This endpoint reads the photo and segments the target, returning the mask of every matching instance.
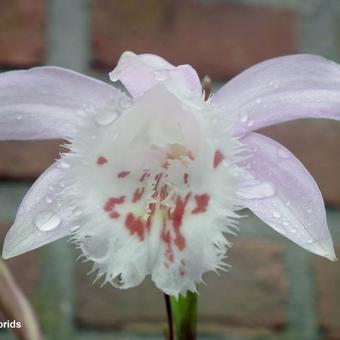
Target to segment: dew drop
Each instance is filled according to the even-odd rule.
[[[70,167],[70,164],[65,161],[60,161],[59,163],[60,167],[65,169]]]
[[[273,186],[269,183],[265,182],[261,182],[254,180],[256,181],[252,181],[249,185],[239,189],[238,193],[242,198],[249,199],[262,199],[274,196],[275,194],[275,190]]]
[[[45,200],[48,204],[52,203],[53,200],[52,199],[50,196],[47,196],[46,195]]]
[[[308,214],[309,213],[312,213],[312,210],[311,209],[307,209]]]
[[[256,103],[259,104],[263,101],[259,98],[257,100],[256,98]]]
[[[59,184],[61,188],[64,188],[65,187],[65,183],[64,182],[60,182]]]
[[[291,157],[290,156],[289,152],[284,149],[280,148],[277,151],[278,156],[283,159],[287,159]]]
[[[290,206],[292,204],[288,201],[284,204],[286,204],[286,206]]]
[[[16,118],[17,120],[21,120],[22,118],[22,116],[17,116]]]
[[[132,106],[132,102],[129,98],[125,97],[124,97],[120,99],[119,103],[120,107],[124,110],[128,109]]]
[[[245,123],[246,121],[247,123],[248,118],[248,114],[244,113],[245,114],[242,114],[240,118],[241,122]]]
[[[51,185],[47,188],[51,191],[54,191],[55,189],[55,187]]]
[[[97,124],[104,126],[107,125],[111,124],[117,118],[118,114],[113,112],[109,110],[103,110],[93,116],[93,118]]]
[[[61,222],[61,218],[52,212],[50,211],[42,211],[36,215],[33,221],[34,225],[41,231],[50,231],[54,229],[59,226]]]
[[[272,216],[275,218],[280,219],[281,217],[281,216],[280,212],[275,210],[275,211],[272,212]]]
[[[295,230],[294,228],[290,230],[292,234],[293,233],[296,233],[297,232],[296,229]]]
[[[156,79],[160,81],[162,81],[166,80],[167,76],[167,72],[163,71],[155,71],[153,74],[155,78]]]
[[[252,120],[250,120],[247,125],[249,127],[253,126],[254,125],[254,121]]]
[[[289,226],[290,223],[288,221],[284,221],[283,224],[285,226]]]

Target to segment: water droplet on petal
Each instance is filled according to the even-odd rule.
[[[60,161],[59,163],[60,167],[65,169],[70,167],[70,163],[69,165],[66,161],[62,160],[64,161]]]
[[[55,187],[51,185],[47,188],[51,191],[54,191],[55,189]]]
[[[273,211],[272,215],[273,217],[278,219],[282,217],[281,216],[280,212],[275,210],[276,211]]]
[[[277,151],[278,156],[283,159],[287,159],[290,158],[290,153],[284,149],[280,148]]]
[[[47,196],[46,195],[45,200],[48,204],[52,203],[53,200],[52,199],[50,196]]]
[[[155,78],[156,79],[160,81],[163,81],[167,79],[168,72],[166,71],[155,71],[153,74]]]
[[[42,211],[36,215],[33,221],[34,225],[41,231],[50,231],[54,229],[60,225],[61,221],[62,221],[60,217],[54,213],[50,211]]]
[[[248,199],[261,199],[270,197],[274,196],[275,192],[274,188],[270,183],[257,181],[255,180],[256,181],[251,181],[248,186],[243,187],[238,190],[238,194],[243,198]]]
[[[288,221],[284,221],[283,224],[285,226],[289,226],[290,223]]]
[[[61,182],[59,183],[60,187],[64,188],[65,187],[65,183],[63,182]]]
[[[256,98],[256,103],[259,104],[263,101],[259,98],[257,100]]]
[[[290,229],[291,233],[296,233],[297,232],[296,229],[291,229],[291,231]]]
[[[96,123],[100,124],[98,125],[103,125],[103,126],[111,124],[118,116],[118,115],[116,112],[108,110],[103,110],[93,116],[94,119]]]
[[[248,119],[248,114],[244,113],[245,114],[242,114],[240,118],[241,122],[245,123]]]
[[[250,120],[247,125],[249,127],[253,126],[254,122],[253,120]]]
[[[21,120],[22,118],[22,116],[17,116],[17,118],[16,116],[17,120]]]
[[[307,210],[308,213],[312,213],[312,210],[310,209]]]
[[[119,102],[120,107],[124,110],[125,110],[131,107],[132,105],[133,104],[131,99],[126,97],[122,97]]]

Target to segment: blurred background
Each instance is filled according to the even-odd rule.
[[[198,71],[200,76],[210,75],[216,88],[246,68],[258,62],[272,57],[299,52],[319,54],[340,62],[340,0],[146,0],[0,0],[0,67],[2,71],[48,64],[67,67],[108,81],[107,73],[113,69],[123,51],[156,53],[175,64],[191,63]],[[249,216],[241,221],[239,237],[231,239],[235,244],[229,254],[228,263],[232,265],[232,271],[220,275],[206,275],[207,287],[201,286],[199,326],[201,339],[340,339],[340,265],[309,254],[272,231],[249,213],[245,212]],[[162,294],[148,280],[137,288],[123,291],[93,283],[94,276],[86,276],[91,266],[74,261],[77,255],[70,245],[63,240],[7,262],[17,281],[33,305],[46,339],[161,339],[165,317]],[[317,180],[326,201],[329,224],[340,256],[340,149],[340,123],[317,120],[305,120],[268,128],[261,132],[285,144],[305,165]],[[61,141],[17,142],[0,142],[0,231],[1,243],[14,218],[17,207],[34,179],[58,157]],[[9,330],[0,330],[0,339],[12,339]]]

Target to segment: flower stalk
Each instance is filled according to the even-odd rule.
[[[197,335],[197,311],[198,295],[190,291],[184,296],[180,295],[178,298],[174,297],[171,297],[171,308],[172,310],[176,336],[177,340],[195,340]]]

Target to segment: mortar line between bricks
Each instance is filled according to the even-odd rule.
[[[288,280],[288,299],[287,303],[288,327],[286,334],[288,338],[297,339],[313,340],[319,338],[319,332],[317,316],[316,303],[315,276],[314,278],[312,263],[312,257],[317,255],[312,255],[305,251],[301,251],[296,244],[289,244],[286,249],[285,254],[285,262]]]

